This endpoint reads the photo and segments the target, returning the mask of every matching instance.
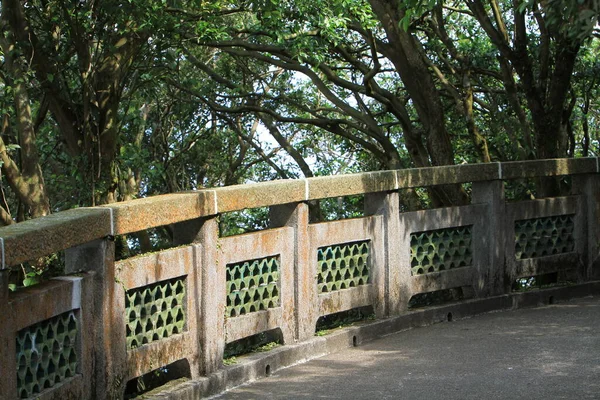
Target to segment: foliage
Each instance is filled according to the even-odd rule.
[[[459,287],[458,288],[444,289],[436,291],[417,294],[411,297],[408,304],[409,309],[434,306],[462,300],[466,297],[463,292],[463,288]]]
[[[157,194],[281,178],[295,178],[386,169],[554,157],[599,155],[600,149],[598,16],[600,4],[597,0],[457,0],[452,2],[439,0],[229,1],[170,0],[166,1],[30,1],[2,0],[0,11],[1,42],[0,97],[1,132],[0,137],[0,222],[8,224],[66,209]],[[459,186],[403,192],[403,209],[413,209],[425,204],[435,207],[468,202],[468,193]],[[264,209],[222,216],[221,231],[225,236],[266,228],[268,218]],[[168,228],[129,236],[122,241],[132,254],[170,245],[171,234]],[[361,215],[360,199],[323,200],[319,218],[332,219]],[[516,197],[533,194],[543,196],[566,185],[556,183],[509,187]]]
[[[266,229],[268,228],[269,216],[268,217],[269,210],[266,206],[262,208],[248,209],[242,211],[223,214],[220,217],[219,225],[221,237],[231,236],[254,232]]]
[[[541,288],[546,288],[573,284],[573,281],[557,273],[548,273],[550,274],[545,274],[534,276],[519,278],[512,282],[512,291],[522,292],[543,289]]]
[[[337,198],[332,198],[324,199],[320,202],[321,212],[324,220],[328,221],[352,218],[356,218],[364,216],[364,195],[358,195],[356,196],[349,196]]]
[[[237,363],[237,357],[251,353],[270,351],[282,345],[281,331],[267,331],[249,337],[243,338],[227,344],[224,351],[224,361],[225,365],[232,365]]]
[[[355,324],[366,321],[371,321],[375,319],[372,307],[368,306],[369,307],[360,307],[341,312],[320,317],[317,323],[315,335],[318,336],[323,336],[332,332],[333,330],[355,325]]]
[[[64,274],[64,252],[59,252],[30,262],[21,264],[19,268],[11,270],[9,277],[9,289],[12,291],[16,291],[23,288],[36,285],[47,279]]]

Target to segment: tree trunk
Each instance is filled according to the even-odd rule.
[[[6,70],[10,76],[7,83],[11,85],[14,99],[15,121],[20,150],[20,168],[11,156],[3,138],[10,128],[11,124],[9,116],[5,114],[2,124],[2,134],[0,138],[0,158],[2,162],[2,170],[10,186],[21,202],[27,206],[29,217],[33,218],[48,215],[50,211],[49,199],[45,187],[37,149],[35,126],[31,110],[24,71],[25,66],[20,58],[13,58],[14,46],[13,36],[8,29],[8,25],[4,9],[0,22],[2,34],[0,45],[4,54],[4,62]]]
[[[385,30],[388,43],[391,49],[387,54],[398,72],[413,102],[421,123],[430,165],[438,166],[454,164],[454,154],[451,141],[445,125],[446,121],[440,97],[429,70],[418,50],[416,39],[408,32],[400,29],[400,21],[404,15],[400,1],[396,0],[369,0],[373,10]],[[468,200],[465,191],[458,185],[439,187],[432,191],[436,205],[452,205],[465,204]],[[413,160],[417,166],[425,161],[421,155],[420,140],[412,139],[409,154],[416,156]]]

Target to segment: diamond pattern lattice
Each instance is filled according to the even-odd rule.
[[[539,257],[570,252],[574,251],[574,239],[573,235],[574,227],[574,215],[567,215],[538,218],[515,221],[515,253],[516,259],[523,259]]]
[[[71,311],[35,324],[23,329],[17,333],[16,340],[17,370],[17,389],[19,398],[27,398],[32,397],[52,387],[77,373],[78,359],[75,346],[78,333],[78,321],[75,311]]]
[[[181,277],[129,290],[125,293],[127,322],[126,326],[127,348],[133,348],[180,333],[184,331],[186,322],[185,307],[184,308],[186,292],[185,277]]]
[[[358,286],[370,283],[370,270],[369,265],[370,241],[359,241],[355,242],[328,246],[319,248],[317,253],[318,265],[318,293],[325,293]]]
[[[270,308],[274,308],[279,306],[279,287],[280,263],[278,255],[264,258],[244,261],[237,263],[227,264],[226,269],[227,295],[227,316],[234,317]]]
[[[472,240],[472,225],[459,227],[411,233],[411,271],[412,275],[418,275],[463,267],[471,266],[473,261],[471,244]]]

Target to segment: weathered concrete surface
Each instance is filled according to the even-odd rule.
[[[486,163],[482,164],[460,165],[416,168],[397,170],[399,188],[405,188],[437,185],[443,182],[443,184],[449,184],[480,181],[501,179],[500,177],[501,163]]]
[[[565,159],[557,159],[535,160],[507,162],[502,163],[502,179],[513,179],[533,177],[570,175],[598,172],[598,163],[596,158],[591,158]]]
[[[225,342],[228,343],[269,330],[280,328],[282,332],[284,343],[293,343],[295,334],[294,297],[294,229],[290,227],[283,227],[265,231],[246,234],[233,237],[221,238],[216,267],[219,275],[223,280],[222,287],[226,287],[227,265],[247,262],[271,256],[279,258],[279,306],[258,312],[253,312],[234,318],[225,317]],[[228,293],[222,292],[222,305],[226,308],[226,297]],[[216,292],[211,296],[219,296]]]
[[[0,236],[3,240],[3,264],[0,262],[0,269],[35,259],[55,252],[98,239],[111,234],[110,210],[100,208],[78,208],[42,217],[3,227],[0,231]]]
[[[308,200],[368,193],[389,191],[398,189],[398,182],[396,176],[396,171],[392,170],[354,174],[330,176],[308,178]]]
[[[214,189],[217,196],[218,213],[220,213],[259,207],[297,202],[304,200],[306,196],[306,184],[304,180],[296,180],[288,179],[257,183],[253,184],[235,185]]]
[[[114,221],[114,235],[120,235],[178,222],[216,214],[215,190],[205,190],[201,191],[184,192],[160,195],[101,206],[98,209],[112,209]]]
[[[230,391],[215,398],[222,399],[456,399],[595,399],[600,397],[600,297],[581,299],[540,308],[486,314],[475,317],[406,331],[345,351],[328,355],[301,365],[275,372],[270,377]]]
[[[595,176],[600,164],[599,158],[579,158],[446,166],[370,172],[357,174],[320,177],[298,180],[284,180],[168,194],[96,207],[71,210],[0,228],[0,257],[2,253],[2,241],[4,248],[4,263],[0,262],[1,269],[111,235],[119,235],[242,209],[286,204],[323,198],[392,191],[397,189],[459,183],[568,175]],[[598,182],[586,184],[587,204],[594,204]]]

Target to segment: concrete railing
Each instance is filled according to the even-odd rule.
[[[599,278],[600,272],[594,262],[598,256],[600,176],[597,158],[587,158],[450,166],[278,181],[165,195],[94,208],[75,209],[0,229],[2,260],[0,268],[0,398],[122,398],[127,382],[167,365],[183,365],[192,381],[221,370],[226,343],[278,328],[286,345],[311,340],[318,317],[370,305],[379,319],[406,314],[412,296],[446,289],[463,288],[477,298],[489,298],[510,292],[510,284],[517,278],[557,272],[581,283]],[[400,213],[399,189],[458,183],[471,183],[471,205]],[[66,276],[14,292],[8,290],[8,267],[66,249]],[[176,247],[115,262],[114,236],[172,224]],[[518,202],[505,202],[504,180],[569,175],[573,182],[570,196]],[[365,217],[309,224],[309,200],[365,194]],[[270,229],[232,237],[219,237],[219,214],[258,207],[270,207]]]

